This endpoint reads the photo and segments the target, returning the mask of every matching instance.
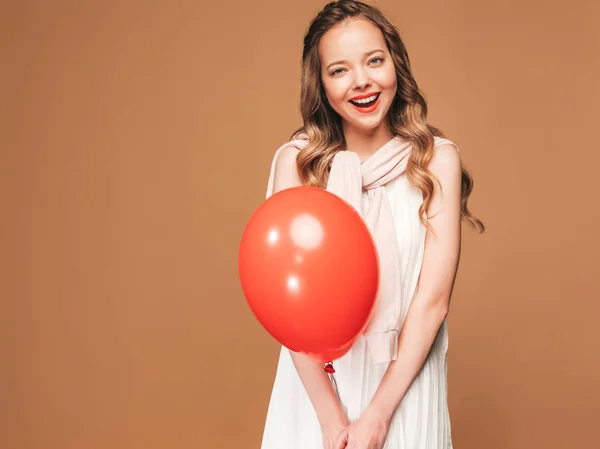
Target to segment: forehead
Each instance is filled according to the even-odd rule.
[[[387,49],[385,41],[379,28],[369,20],[356,18],[337,24],[323,35],[319,43],[319,55],[322,63],[342,59],[362,58],[365,52],[378,48]]]

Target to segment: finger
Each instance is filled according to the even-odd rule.
[[[337,437],[336,442],[334,445],[334,449],[345,449],[348,441],[348,432],[347,428],[341,430]]]
[[[333,449],[344,449],[346,448],[346,444],[342,439],[338,438],[335,443],[333,447]]]
[[[346,441],[346,444],[345,449],[369,449],[363,444],[365,443],[356,439],[355,436],[351,435],[348,434]]]

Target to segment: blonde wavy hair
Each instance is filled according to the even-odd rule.
[[[387,123],[392,134],[412,142],[412,148],[406,169],[406,174],[410,182],[422,191],[423,202],[419,210],[420,220],[426,228],[431,229],[426,214],[434,189],[434,182],[439,180],[426,168],[433,155],[434,136],[445,137],[441,131],[427,123],[427,104],[412,74],[408,53],[398,31],[376,7],[358,1],[342,0],[328,3],[312,21],[304,38],[302,62],[300,109],[304,125],[292,134],[291,139],[295,139],[301,132],[309,136],[309,144],[299,152],[297,159],[298,173],[303,184],[326,188],[331,162],[337,152],[346,150],[341,118],[331,107],[326,98],[320,74],[321,70],[318,49],[319,42],[324,33],[337,24],[356,17],[364,18],[371,21],[381,30],[394,63],[397,79],[397,94],[390,107],[387,117]],[[461,204],[461,216],[482,233],[485,225],[468,211],[467,202],[473,188],[473,180],[466,169],[462,167]]]

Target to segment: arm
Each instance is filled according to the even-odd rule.
[[[450,299],[459,262],[461,239],[461,163],[459,154],[452,145],[442,145],[436,149],[428,168],[440,182],[443,192],[436,185],[427,213],[431,225],[435,232],[427,231],[422,266],[418,283],[418,291],[410,306],[400,334],[397,360],[391,362],[377,391],[366,412],[390,419],[426,360],[435,338],[448,312]]]
[[[435,234],[427,231],[422,265],[418,285],[418,291],[410,306],[399,336],[399,346],[396,360],[391,362],[371,402],[357,423],[350,426],[346,440],[361,448],[368,441],[368,447],[381,448],[384,444],[391,419],[411,384],[424,364],[437,334],[447,314],[460,256],[461,220],[460,212],[461,190],[461,163],[459,155],[452,145],[442,145],[436,149],[428,168],[438,179],[442,187],[443,195],[436,184],[427,213],[428,217]]]
[[[315,410],[322,429],[324,438],[333,440],[342,429],[348,424],[348,420],[339,403],[328,375],[323,368],[323,364],[316,361],[305,355],[290,351],[291,357],[299,376]],[[289,188],[302,185],[297,171],[296,160],[299,151],[294,147],[285,147],[278,156],[275,166],[273,185],[273,193]],[[327,447],[334,443],[325,441]]]

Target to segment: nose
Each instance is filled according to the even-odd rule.
[[[354,75],[355,73],[354,80],[354,85],[353,87],[358,90],[361,90],[370,85],[370,82],[367,71],[363,68],[358,68],[360,69],[355,70]]]

